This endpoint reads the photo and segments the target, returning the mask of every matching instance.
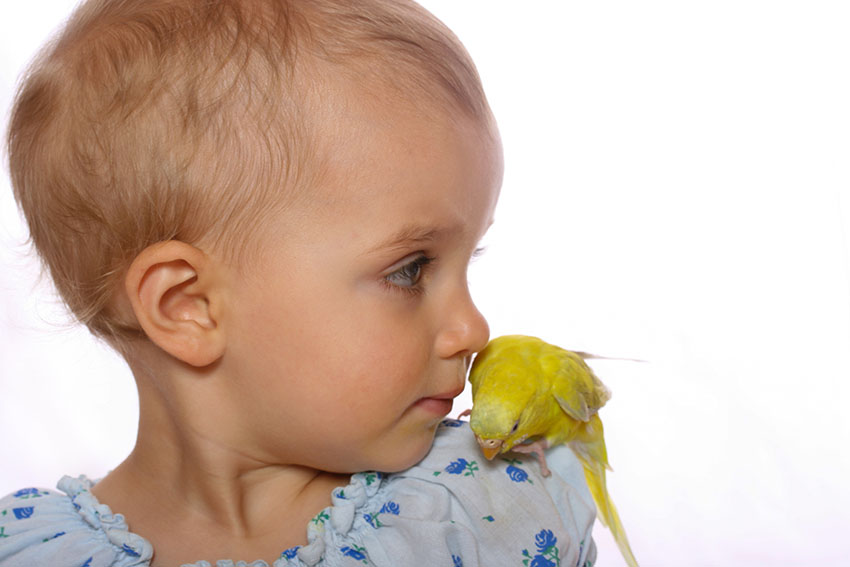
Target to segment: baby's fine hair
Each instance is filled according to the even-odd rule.
[[[28,222],[31,239],[65,303],[76,318],[117,347],[138,334],[138,328],[118,319],[111,304],[132,258],[152,243],[174,239],[192,244],[213,246],[234,262],[262,218],[321,175],[321,138],[310,107],[322,103],[322,73],[334,73],[365,86],[378,83],[405,97],[485,121],[491,118],[475,66],[456,37],[429,13],[410,0],[90,0],[81,6],[32,64],[21,85],[12,112],[8,135],[10,170],[15,196]]]

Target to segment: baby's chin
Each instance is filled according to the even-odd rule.
[[[395,473],[409,469],[421,461],[429,452],[433,444],[436,427],[431,430],[423,431],[411,436],[406,440],[368,449],[361,452],[346,463],[336,463],[332,470],[326,469],[330,472],[353,474],[358,472],[377,471],[385,473]]]

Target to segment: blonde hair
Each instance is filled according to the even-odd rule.
[[[73,314],[95,334],[116,344],[139,333],[137,328],[119,321],[112,308],[113,298],[129,262],[149,244],[174,239],[194,244],[210,241],[235,255],[267,211],[284,203],[295,187],[308,187],[320,168],[316,126],[309,111],[310,93],[320,89],[322,64],[348,76],[378,78],[412,97],[426,99],[484,122],[491,118],[476,69],[462,45],[444,25],[412,1],[362,0],[92,0],[82,5],[32,65],[21,86],[13,108],[8,135],[10,170],[15,196],[28,222],[31,238],[59,292]]]

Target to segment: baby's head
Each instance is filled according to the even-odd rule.
[[[343,112],[351,97],[372,95],[374,105],[423,105],[435,111],[463,115],[487,125],[490,113],[472,61],[450,31],[413,2],[380,0],[359,1],[161,0],[116,1],[92,0],[83,5],[31,68],[20,91],[10,124],[9,141],[13,187],[31,230],[32,238],[60,293],[74,315],[99,336],[116,342],[137,334],[138,326],[120,319],[112,304],[130,260],[152,243],[174,239],[216,248],[235,261],[247,257],[252,238],[265,219],[296,199],[311,199],[310,189],[321,183],[327,157],[336,150],[328,129],[329,111]]]
[[[467,294],[466,267],[492,217],[501,181],[501,154],[497,131],[473,64],[453,34],[419,6],[406,0],[89,0],[31,68],[14,107],[9,135],[12,181],[35,243],[60,293],[76,317],[131,358],[136,350],[159,349],[188,367],[228,376],[208,402],[194,405],[243,416],[227,430],[229,444],[251,443],[264,459],[284,454],[300,463],[327,470],[398,469],[423,456],[437,423],[462,388],[470,355],[485,345],[489,329]],[[288,446],[279,431],[302,441]]]

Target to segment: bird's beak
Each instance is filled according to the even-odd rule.
[[[476,435],[476,440],[480,446],[483,454],[487,460],[492,460],[500,452],[503,442],[501,439],[484,439]]]

